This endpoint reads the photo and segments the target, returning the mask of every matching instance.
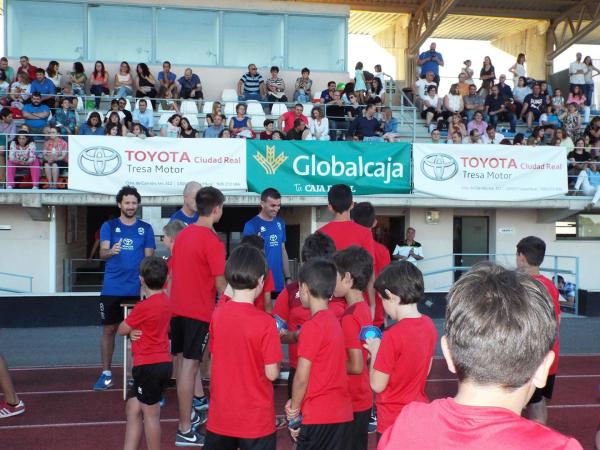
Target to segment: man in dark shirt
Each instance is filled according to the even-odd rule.
[[[356,117],[351,123],[349,127],[348,133],[350,137],[356,134],[363,136],[363,140],[368,141],[382,141],[381,135],[382,129],[382,124],[374,117],[375,111],[375,104],[370,104],[366,106],[365,115]]]
[[[336,85],[335,81],[332,81],[328,82],[328,87],[327,89],[322,91],[320,97],[323,103],[327,104],[328,103],[333,100],[333,95],[336,90]]]
[[[499,120],[505,120],[510,122],[510,132],[515,133],[516,131],[516,117],[505,105],[506,100],[504,96],[499,93],[499,87],[496,85],[491,88],[491,93],[486,97],[485,106],[486,113],[489,119],[488,123],[495,127],[497,126]]]
[[[300,119],[294,119],[294,127],[288,131],[287,136],[288,140],[305,140],[309,132],[306,128],[306,124]]]
[[[341,95],[339,91],[333,91],[331,100],[326,104],[325,108],[326,116],[329,120],[330,140],[334,141],[340,139],[347,127],[345,119],[345,107],[341,99]]]
[[[506,84],[506,75],[502,74],[499,78],[499,83],[497,84],[499,91],[499,93],[503,96],[505,100],[509,100],[511,101],[514,99],[512,90],[508,84]]]
[[[541,92],[541,86],[537,83],[533,88],[533,92],[525,97],[521,114],[522,119],[526,116],[527,124],[528,128],[531,129],[533,120],[539,120],[539,118],[546,108],[546,98]]]

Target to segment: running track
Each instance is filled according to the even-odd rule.
[[[61,368],[40,368],[16,369],[11,371],[14,383],[27,408],[26,413],[20,416],[0,420],[0,449],[5,450],[69,450],[122,449],[125,427],[124,405],[120,387],[104,392],[93,392],[90,388],[98,374],[98,367],[65,367]],[[562,356],[553,399],[549,409],[549,425],[564,433],[576,437],[586,449],[593,449],[593,439],[600,417],[600,355],[587,356]],[[456,387],[455,379],[447,370],[442,360],[435,359],[427,387],[427,391],[431,399],[454,395]],[[171,389],[166,393],[167,403],[162,412],[163,436],[163,449],[175,448],[174,444],[177,416],[175,391]],[[285,450],[292,449],[287,430],[279,430],[278,435],[278,449]],[[278,413],[282,412],[286,394],[286,386],[276,386],[275,393]],[[370,449],[375,449],[375,437],[371,436]],[[116,380],[121,380],[120,369],[115,369]]]

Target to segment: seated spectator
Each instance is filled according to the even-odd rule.
[[[141,139],[145,139],[147,136],[148,131],[140,124],[135,122],[132,126],[131,131],[127,133],[126,137],[137,137]]]
[[[499,93],[503,96],[506,101],[512,101],[514,100],[513,93],[511,88],[506,82],[506,75],[502,74],[501,74],[499,78],[499,81],[497,85],[499,90]]]
[[[90,82],[90,94],[95,95],[95,108],[99,110],[102,95],[109,95],[109,75],[105,68],[103,61],[96,61]]]
[[[10,85],[8,81],[7,80],[5,72],[0,69],[0,105],[4,106],[8,105],[10,101],[9,97],[10,89]]]
[[[349,124],[348,134],[351,136],[358,134],[362,136],[364,141],[382,141],[382,134],[383,126],[375,117],[375,113],[376,107],[371,104],[366,106],[365,113],[363,116],[358,117]]]
[[[480,136],[485,134],[488,125],[483,119],[483,115],[481,111],[477,111],[474,115],[472,120],[469,123],[468,121],[467,130],[469,133],[474,129],[478,131],[478,135]]]
[[[469,136],[467,142],[467,144],[483,144],[483,143],[480,137],[481,136],[478,130],[479,129],[474,128],[469,132]]]
[[[220,137],[220,134],[223,130],[225,128],[223,124],[224,120],[224,116],[221,114],[216,114],[212,117],[214,117],[209,127],[205,128],[203,135],[204,138],[216,138]]]
[[[133,95],[134,87],[134,81],[131,72],[130,66],[127,61],[123,61],[120,65],[119,72],[115,75],[113,85],[113,95],[118,98],[122,98]]]
[[[523,133],[518,133],[514,136],[513,141],[513,146],[518,145],[525,145],[525,137]]]
[[[179,114],[180,112],[178,97],[178,93],[177,86],[175,82],[168,82],[164,83],[161,83],[158,94],[158,98],[160,99],[160,108],[164,111],[173,111]]]
[[[118,109],[117,110],[125,116],[124,120],[123,121],[126,126],[126,127],[130,128],[132,124],[133,118],[132,113],[127,108],[127,101],[125,98],[121,97],[117,99],[117,105]]]
[[[114,110],[107,113],[105,127],[106,125],[107,130],[106,134],[108,135],[108,127],[113,124],[119,128],[119,136],[125,136],[128,134],[129,130],[124,123],[119,111],[114,111]]]
[[[426,78],[420,78],[415,82],[414,87],[414,102],[417,107],[421,106],[423,101],[427,96],[429,87],[433,85],[437,88],[437,84],[434,80],[435,76],[432,71],[427,71],[425,77]]]
[[[466,82],[467,76],[465,73],[461,72],[458,77],[459,83],[458,81],[458,86],[459,94],[463,97],[468,95],[469,93],[469,88],[472,84]]]
[[[265,99],[266,94],[266,90],[263,77],[257,72],[257,68],[255,64],[249,64],[248,68],[248,72],[243,75],[238,82],[237,87],[238,97],[240,101],[247,100],[256,100],[260,101]]]
[[[39,185],[40,175],[40,164],[36,154],[36,147],[31,137],[26,134],[26,132],[19,131],[15,139],[11,142],[8,154],[7,169],[7,189],[11,189],[15,187],[15,175],[18,168],[25,167],[29,167],[33,186],[33,189],[37,189]]]
[[[536,120],[537,121],[545,109],[546,101],[546,97],[541,94],[541,88],[539,84],[534,85],[532,93],[526,96],[524,100],[523,107],[521,113],[521,119],[526,118],[528,128],[531,129],[533,121]]]
[[[486,129],[486,133],[481,136],[482,144],[499,144],[505,138],[501,133],[497,132],[494,126],[490,124]]]
[[[437,87],[434,85],[429,85],[427,88],[427,95],[423,98],[421,103],[422,107],[421,117],[426,120],[426,125],[428,128],[433,120],[435,120],[442,115],[442,101],[437,94]]]
[[[485,99],[477,93],[477,87],[472,83],[469,87],[468,95],[463,98],[464,112],[467,118],[467,121],[471,121],[473,118],[475,113],[479,112],[483,113],[485,109],[484,102],[485,104]]]
[[[272,66],[270,70],[271,77],[266,80],[266,84],[267,100],[272,103],[279,102],[287,102],[288,100],[285,94],[285,83],[283,78],[279,77],[279,68],[276,66]]]
[[[516,118],[513,112],[507,106],[506,101],[510,102],[499,92],[499,88],[496,84],[491,87],[491,93],[486,97],[485,104],[485,109],[489,124],[496,127],[500,120],[504,120],[510,122],[510,133],[516,133]]]
[[[349,82],[344,85],[344,87],[342,93],[342,100],[344,104],[344,105],[349,106],[351,103],[349,96],[354,95],[354,89],[355,85],[353,82]]]
[[[564,125],[567,135],[572,136],[576,138],[579,136],[581,124],[581,116],[577,109],[577,105],[574,103],[569,103],[566,111],[560,118]]]
[[[326,104],[332,101],[334,92],[336,92],[336,82],[334,81],[329,81],[326,89],[322,91],[320,96],[321,102]]]
[[[241,103],[236,105],[236,115],[230,119],[229,125],[229,129],[232,137],[252,138],[254,134],[250,117],[246,116],[246,105]]]
[[[177,85],[175,83],[177,78],[176,74],[171,72],[171,63],[168,61],[164,61],[162,65],[163,69],[162,71],[158,73],[158,77],[157,78],[161,88],[164,88],[165,90],[170,89],[172,85]]]
[[[385,89],[382,83],[380,78],[374,77],[370,83],[370,88],[368,92],[369,97],[368,101],[370,101],[376,104],[384,104],[386,97]]]
[[[119,109],[119,103],[117,99],[112,99],[110,105],[110,109],[106,112],[105,117],[105,122],[107,122],[111,113],[114,112],[119,116],[119,120],[122,124],[126,124],[125,123],[126,116],[124,112]]]
[[[301,77],[296,78],[293,100],[297,102],[304,103],[311,102],[312,98],[312,81],[309,77],[311,71],[305,67],[301,71]]]
[[[387,107],[383,107],[381,115],[381,121],[383,128],[383,139],[388,142],[394,142],[400,140],[400,135],[398,131],[398,120],[393,116],[391,108]]]
[[[87,80],[87,76],[83,64],[78,61],[73,64],[73,71],[69,72],[68,76],[68,80],[71,84],[72,88],[73,95],[83,96],[86,94],[85,87]]]
[[[222,112],[222,106],[220,102],[213,102],[212,108],[212,112],[206,115],[206,120],[208,125],[211,126],[213,123],[217,115],[221,116],[222,120],[221,122],[222,124],[226,122],[226,117]]]
[[[150,136],[154,134],[153,130],[154,126],[154,116],[152,111],[148,109],[147,99],[140,99],[138,103],[138,108],[133,112],[132,121],[140,124],[146,129]]]
[[[532,92],[531,88],[527,84],[526,78],[521,76],[517,81],[517,85],[514,89],[513,95],[515,106],[515,113],[520,117],[523,105],[523,104],[527,95],[531,94]]]
[[[464,107],[463,99],[459,91],[458,84],[453,84],[450,88],[449,93],[444,97],[443,102],[444,109],[442,113],[444,120],[446,120],[456,114],[462,114]]]
[[[551,138],[552,140],[553,135],[546,135],[544,128],[539,126],[534,128],[531,135],[534,139],[535,145],[546,145],[550,144]]]
[[[566,129],[563,127],[555,129],[554,137],[560,141],[558,145],[565,148],[568,154],[574,147],[574,143],[570,136],[567,133]]]
[[[558,290],[561,297],[559,301],[565,302],[570,305],[574,305],[577,292],[576,284],[565,281],[564,277],[558,275],[552,279],[556,286]]]
[[[283,140],[285,139],[285,135],[280,131],[278,130],[274,130],[272,136],[272,140]]]
[[[65,98],[69,99],[71,106],[74,110],[76,110],[78,105],[79,104],[78,99],[73,93],[72,89],[72,85],[68,80],[64,85],[62,89],[62,93],[59,99]],[[57,104],[60,105],[62,101],[58,100]]]
[[[225,128],[219,133],[218,138],[231,138],[231,134],[229,129],[227,128]]]
[[[146,63],[139,63],[136,68],[137,78],[137,87],[135,95],[137,97],[143,97],[156,98],[157,93],[156,88],[157,81],[156,80],[151,73]]]
[[[179,78],[178,82],[180,86],[180,97],[183,99],[197,99],[195,100],[203,99],[203,95],[201,81],[198,75],[193,73],[192,68],[186,68],[184,72],[184,77]]]
[[[559,118],[556,114],[552,105],[547,103],[545,112],[540,116],[539,122],[540,126],[547,128],[554,129],[560,127],[561,125]]]
[[[13,118],[11,110],[7,107],[3,107],[0,111],[0,135],[6,136],[6,139],[10,140],[14,139],[16,132],[16,124]],[[8,146],[6,143],[5,150]]]
[[[345,119],[346,108],[341,98],[341,93],[334,89],[330,100],[326,103],[325,110],[326,116],[329,120],[330,136],[330,140],[334,141],[344,136],[347,126]]]
[[[571,104],[572,103],[576,104],[578,109],[580,109],[585,105],[586,99],[585,95],[584,95],[582,90],[579,85],[575,85],[572,92],[570,92],[567,100],[567,104]]]
[[[278,120],[278,129],[282,131],[287,134],[294,126],[294,120],[299,119],[307,125],[308,125],[308,119],[303,113],[303,104],[297,103],[292,110],[285,113],[280,116]]]
[[[505,138],[501,140],[499,145],[512,145],[512,141],[511,143],[510,139]]]
[[[105,135],[108,136],[125,136],[130,133],[128,132],[124,135],[123,132],[122,126],[113,122],[111,122],[106,125],[105,130]]]
[[[50,79],[46,78],[46,73],[44,69],[38,68],[36,71],[36,77],[31,83],[30,88],[31,92],[36,92],[40,93],[41,97],[41,102],[51,108],[54,108],[54,103],[56,91],[54,84]]]
[[[274,131],[274,121],[270,119],[266,119],[263,123],[264,131],[261,132],[259,138],[261,140],[272,140],[272,138]]]
[[[306,127],[306,123],[299,118],[296,118],[293,123],[293,127],[287,134],[288,140],[305,140],[309,138],[310,133]]]
[[[41,102],[42,99],[40,93],[34,92],[31,97],[31,103],[24,105],[22,110],[25,123],[30,127],[32,134],[43,134],[44,128],[48,125],[48,121],[51,111],[49,107]]]
[[[459,131],[455,131],[451,133],[448,134],[452,137],[448,140],[448,144],[462,144],[463,142],[463,136]]]
[[[89,114],[86,122],[82,124],[79,130],[79,135],[104,135],[104,129],[101,123],[101,118],[98,112],[94,111]]]
[[[11,106],[21,109],[26,102],[30,99],[30,81],[26,73],[21,73],[17,74],[17,81],[11,84],[10,96]]]
[[[192,127],[189,121],[186,117],[182,117],[180,123],[181,130],[180,131],[180,137],[183,138],[198,138],[199,134],[197,130]]]
[[[60,134],[70,135],[77,134],[78,118],[78,114],[72,109],[70,101],[68,97],[61,97],[60,108],[56,109],[54,114],[53,121],[57,128]]]
[[[50,126],[47,130],[47,136],[43,148],[43,161],[47,184],[49,189],[54,189],[58,187],[58,181],[60,169],[68,166],[68,149],[67,142],[59,136],[59,129],[55,126]]]
[[[1,57],[0,60],[0,69],[4,71],[6,76],[6,80],[9,84],[15,81],[15,73],[14,69],[10,66],[9,67],[9,62],[7,58],[5,57]]]
[[[595,116],[586,127],[584,131],[584,137],[589,140],[590,144],[595,145],[600,139],[600,116]]]
[[[583,170],[579,173],[574,188],[576,191],[581,190],[584,195],[593,197],[590,205],[596,205],[600,197],[600,167],[597,160],[593,160],[587,164]]]
[[[586,150],[585,145],[585,140],[582,138],[578,138],[574,145],[574,149],[569,152],[567,156],[569,163],[568,167],[569,183],[569,188],[574,187],[576,180],[577,175],[586,167],[583,163],[590,161],[592,158],[591,154]]]
[[[308,129],[311,136],[307,139],[322,141],[330,141],[329,130],[329,123],[328,119],[324,116],[322,108],[315,106],[311,111],[311,116],[309,119]]]
[[[455,114],[449,118],[448,123],[448,132],[450,135],[454,132],[459,132],[463,137],[467,137],[467,130],[465,125],[460,114]]]
[[[348,97],[350,104],[346,106],[346,116],[350,122],[351,121],[358,117],[362,117],[365,107],[359,103],[359,97],[357,93],[353,92],[348,94]]]
[[[160,135],[164,137],[178,138],[180,133],[181,117],[179,114],[173,114],[168,120],[166,124],[162,126],[160,131]]]
[[[431,140],[431,142],[429,143],[436,144],[444,144],[444,142],[445,141],[441,140],[441,131],[436,128],[437,129],[433,129],[430,134]]]
[[[61,89],[61,81],[62,75],[59,71],[60,66],[58,62],[53,60],[49,62],[48,66],[46,69],[46,75],[49,80],[54,84],[56,93],[60,95]]]
[[[21,56],[19,60],[20,64],[20,65],[17,70],[17,75],[21,73],[22,73],[26,74],[29,80],[33,80],[35,77],[36,72],[37,68],[29,63],[29,58],[26,56]]]
[[[554,108],[555,112],[560,115],[566,108],[565,100],[559,88],[558,88],[554,90],[554,94],[550,99],[550,103]]]
[[[539,82],[541,90],[541,94],[545,96],[546,98],[546,103],[549,103],[550,98],[553,96],[553,92],[551,86],[544,80],[540,81]]]

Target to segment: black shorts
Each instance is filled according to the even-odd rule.
[[[352,423],[351,438],[351,444],[350,448],[354,450],[363,450],[368,448],[368,427],[371,415],[371,409],[360,412],[354,412],[353,414],[354,418]]]
[[[127,398],[136,398],[142,403],[148,405],[153,405],[159,402],[163,393],[166,388],[172,373],[172,362],[164,362],[162,363],[150,364],[134,366],[132,370],[133,384],[127,394]]]
[[[175,355],[182,352],[184,358],[202,361],[202,357],[208,342],[208,338],[209,324],[205,322],[181,316],[176,316],[171,319],[171,353]]]
[[[529,109],[528,108],[527,113],[531,112],[533,115],[535,120],[538,120],[540,118],[541,114],[541,112],[539,110],[535,109]]]
[[[346,423],[310,425],[301,425],[300,432],[297,443],[297,450],[347,450],[350,446],[352,422],[344,422]]]
[[[549,375],[547,379],[546,384],[543,388],[536,388],[528,404],[528,405],[540,402],[544,397],[549,400],[552,398],[554,386],[555,379],[556,375]]]
[[[118,325],[124,318],[121,304],[127,302],[134,303],[140,300],[138,296],[115,296],[101,295],[99,301],[99,307],[100,317],[102,325]]]
[[[238,448],[241,450],[276,450],[276,433],[264,437],[251,439],[247,438],[239,438],[220,435],[207,430],[204,450],[237,450]]]

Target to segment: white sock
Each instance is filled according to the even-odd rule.
[[[106,370],[101,373],[104,375],[113,377],[112,376],[112,371],[108,370]]]

